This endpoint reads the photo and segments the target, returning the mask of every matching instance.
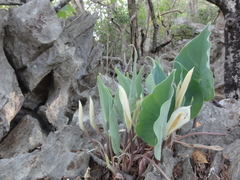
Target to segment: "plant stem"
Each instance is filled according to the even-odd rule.
[[[178,141],[189,136],[198,135],[209,135],[222,136],[226,136],[226,134],[220,133],[216,133],[202,132],[197,132],[193,133],[187,134],[186,135],[178,137],[178,138],[175,139],[178,140]]]
[[[170,180],[167,176],[157,164],[151,159],[144,155],[143,155],[138,154],[133,156],[137,157],[141,157],[144,158],[153,164],[156,168],[162,175],[164,177],[168,180]]]

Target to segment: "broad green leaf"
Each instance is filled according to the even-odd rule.
[[[118,123],[116,113],[114,108],[113,106],[110,112],[109,119],[108,123],[109,121],[109,133],[111,141],[112,148],[115,154],[118,155],[120,154],[120,136],[118,127]]]
[[[100,76],[98,76],[98,87],[100,99],[101,107],[104,118],[103,123],[105,133],[109,132],[108,131],[108,129],[107,129],[110,113],[113,107],[113,100],[111,90],[104,85],[101,80]]]
[[[131,81],[128,77],[124,76],[116,67],[115,69],[116,74],[117,72],[117,77],[119,84],[123,87],[127,94],[128,96],[130,92]]]
[[[145,81],[145,85],[147,89],[148,94],[151,94],[156,85],[154,79],[153,75],[152,74],[151,72],[147,77]]]
[[[198,114],[202,107],[203,103],[203,96],[201,87],[197,81],[193,79],[190,82],[189,86],[185,95],[185,99],[184,106],[188,106],[191,105],[191,119],[195,118]]]
[[[158,62],[151,58],[151,57],[147,57],[152,60],[153,67],[150,74],[147,77],[145,81],[145,84],[149,94],[152,93],[153,90],[156,85],[160,83],[164,80],[166,79],[166,77],[165,72],[164,74],[161,64],[160,66],[160,61]]]
[[[195,38],[184,47],[174,61],[174,69],[177,69],[176,75],[181,73],[178,71],[181,71],[177,65],[179,62],[185,69],[189,70],[188,71],[194,67],[195,67],[194,74],[193,72],[193,77],[196,81],[200,83],[200,85],[202,88],[203,97],[205,101],[207,101],[211,100],[214,96],[214,82],[212,73],[210,69],[209,61],[210,45],[209,39],[210,33],[209,29],[210,24],[208,24],[204,30]]]
[[[161,158],[161,153],[163,137],[164,128],[168,119],[168,113],[171,105],[171,101],[174,93],[174,89],[172,86],[169,100],[166,101],[162,106],[160,110],[160,114],[158,118],[154,124],[154,127],[153,127],[155,135],[156,135],[157,139],[157,143],[154,148],[154,154],[156,159],[160,160]]]
[[[167,101],[172,97],[172,89],[175,73],[175,69],[166,79],[155,87],[152,94],[151,94],[144,99],[142,103],[142,109],[139,114],[139,123],[136,127],[136,131],[137,135],[150,145],[154,146],[156,145],[158,141],[153,129],[155,121],[157,120],[160,114],[160,110],[163,104]]]
[[[166,76],[163,70],[159,64],[155,61],[155,63],[154,61],[155,65],[154,70],[153,68],[152,72],[154,79],[156,85],[160,83],[167,78],[166,77]]]

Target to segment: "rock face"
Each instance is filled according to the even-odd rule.
[[[76,122],[74,126],[68,125],[72,120],[73,114],[77,108],[76,104],[82,97],[81,92],[83,91],[81,83],[85,76],[96,78],[92,70],[103,50],[100,44],[93,42],[93,28],[97,19],[97,15],[86,12],[80,15],[72,17],[65,21],[57,18],[55,10],[53,11],[48,0],[39,1],[37,0],[32,0],[21,6],[12,8],[8,10],[0,10],[0,32],[0,135],[0,179],[12,180],[13,179],[18,180],[40,178],[48,176],[53,179],[60,179],[64,176],[73,178],[77,176],[82,177],[85,173],[88,167],[90,156],[83,150],[86,148],[93,148],[88,139],[80,130]],[[98,136],[94,138],[100,140]]]
[[[6,21],[8,14],[5,10],[1,10],[0,12],[0,16],[4,18],[0,18],[0,65],[1,63],[0,70],[0,122],[0,139],[4,136],[6,135],[10,128],[10,123],[12,119],[13,119],[20,109],[23,103],[24,98],[20,88],[19,89],[19,84],[14,70],[9,63],[4,53],[3,44],[3,39],[4,29],[6,25]]]

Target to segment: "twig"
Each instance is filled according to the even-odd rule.
[[[198,135],[209,135],[222,136],[226,136],[226,134],[220,133],[216,133],[202,132],[196,132],[194,133],[190,133],[183,136],[177,137],[176,140],[178,140],[178,141],[189,136]]]

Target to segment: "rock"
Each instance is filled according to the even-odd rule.
[[[163,149],[162,152],[162,156],[161,163],[158,164],[158,165],[166,175],[167,177],[171,178],[173,173],[173,167],[174,167],[176,163],[176,159],[173,156],[173,151],[169,149]],[[156,169],[155,166],[150,163],[148,166],[147,170],[144,172],[143,176],[145,176],[145,180],[152,180],[152,179],[156,180],[160,180],[164,178],[159,171],[159,170]]]
[[[163,149],[162,152],[162,159],[160,164],[158,164],[160,167],[164,172],[167,176],[168,177],[172,177],[173,171],[173,169],[176,163],[176,159],[173,156],[173,151],[169,149]],[[161,176],[162,178],[164,177],[162,176]]]
[[[27,153],[35,148],[39,147],[40,146],[45,142],[46,136],[43,131],[37,119],[34,118],[29,115],[26,115],[21,121],[10,133],[3,141],[1,144],[0,149],[0,157],[3,158],[10,158],[17,155]]]
[[[67,52],[66,52],[66,60],[58,66],[53,69],[53,86],[54,88],[49,91],[48,99],[44,105],[40,107],[38,113],[42,116],[49,128],[53,130],[62,129],[64,125],[68,123],[69,119],[66,115],[68,108],[72,105],[68,105],[69,99],[71,99],[72,95],[70,91],[78,91],[76,90],[69,90],[72,83],[79,81],[86,72],[88,56],[92,47],[92,35],[93,29],[97,16],[95,15],[91,15],[88,13],[83,13],[85,14],[72,20],[74,23],[67,24],[64,30],[59,39],[60,42],[64,42],[64,45],[66,45]],[[84,26],[80,25],[84,24]],[[78,88],[78,86],[75,87]]]
[[[147,174],[145,178],[145,180],[160,180],[160,178],[155,175],[151,172],[147,173]]]
[[[22,4],[22,0],[0,0],[0,4],[3,5],[21,5]]]
[[[227,153],[231,161],[231,164],[228,170],[228,174],[229,174],[231,179],[234,180],[239,180],[240,176],[240,148],[239,143],[240,145],[240,139],[235,139],[237,140],[225,148],[224,152]],[[238,128],[238,132],[240,129],[240,128]],[[238,137],[240,137],[239,135],[238,133]]]
[[[9,10],[9,15],[8,24],[6,30],[6,37],[4,42],[4,46],[8,56],[8,58],[20,77],[25,87],[28,91],[32,91],[43,78],[47,74],[52,70],[52,66],[60,62],[60,59],[56,58],[57,51],[54,43],[58,38],[62,32],[63,28],[60,20],[56,16],[55,12],[51,8],[48,0],[39,1],[33,0],[19,7],[14,7]],[[51,49],[52,46],[55,50]]]
[[[214,85],[216,92],[220,94],[224,94],[224,70],[225,56],[224,39],[224,35],[223,31],[217,31],[213,29],[212,28],[211,33],[210,40],[212,45],[211,47],[210,62],[210,66],[213,73],[214,79]],[[221,96],[220,99],[223,99]]]
[[[6,11],[1,9],[0,12],[0,16],[4,18],[0,18],[0,65],[1,63],[0,70],[0,140],[6,135],[10,128],[10,123],[14,117],[20,109],[23,103],[24,98],[18,83],[15,72],[7,60],[3,49],[3,33],[4,33],[3,29],[6,25],[7,13]]]
[[[197,179],[197,178],[194,172],[193,171],[190,160],[190,157],[188,156],[186,156],[183,161],[182,168],[183,166],[183,170],[182,174],[184,174],[178,179],[181,180],[188,180]]]
[[[14,178],[16,180],[28,179],[41,178],[45,176],[55,179],[60,179],[64,176],[66,177],[73,178],[77,176],[83,176],[86,171],[88,167],[89,161],[89,154],[83,150],[94,148],[90,141],[78,126],[68,126],[70,125],[64,127],[62,131],[57,131],[49,134],[45,142],[41,147],[41,149],[37,149],[31,153],[24,154],[20,155],[10,158],[0,159],[0,179],[9,180]],[[89,130],[90,135],[96,140],[101,142],[100,136],[93,131]],[[86,124],[87,129],[89,129],[90,124]]]

